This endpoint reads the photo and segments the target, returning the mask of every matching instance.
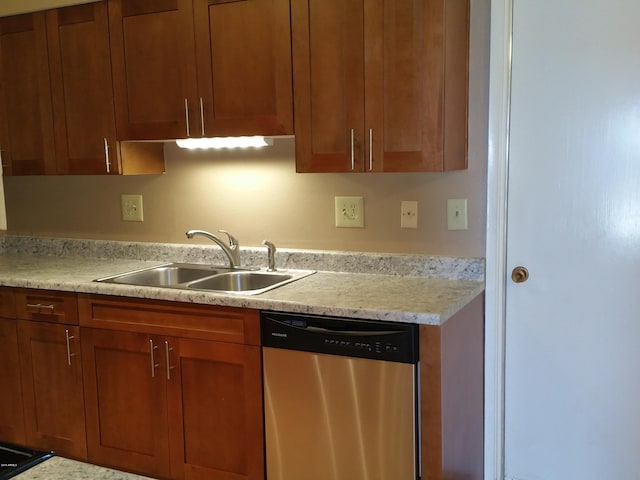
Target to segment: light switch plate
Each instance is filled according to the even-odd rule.
[[[132,221],[143,222],[143,202],[142,195],[122,194],[121,197],[121,203],[122,221]]]
[[[449,199],[447,202],[447,208],[448,230],[468,230],[467,205],[467,199]]]
[[[360,228],[364,228],[364,212],[363,197],[335,197],[335,227]]]

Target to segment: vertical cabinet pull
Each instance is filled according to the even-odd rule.
[[[350,147],[351,167],[351,171],[355,170],[355,159],[354,134],[354,130],[353,127],[350,131]]]
[[[201,128],[201,134],[204,138],[205,134],[205,127],[204,110],[204,106],[203,99],[201,96],[199,100],[200,108]]]
[[[184,100],[185,110],[186,130],[186,136],[190,138],[190,134],[189,115],[188,100],[186,97]]]
[[[151,377],[154,378],[155,376],[155,369],[160,365],[155,363],[155,352],[154,352],[158,347],[154,345],[154,343],[152,339],[149,340],[150,347],[150,351],[151,371]]]
[[[110,173],[111,162],[110,160],[109,151],[109,147],[108,142],[106,136],[104,139],[105,163],[106,165],[106,173]]]
[[[369,130],[369,171],[372,171],[373,167],[373,154],[372,150],[373,144],[373,131],[371,127]]]
[[[170,351],[171,353],[174,349],[169,346],[169,341],[165,341],[165,350],[166,362],[165,360],[166,368],[166,376],[167,380],[171,380],[171,370],[175,368],[171,365]]]
[[[71,361],[71,357],[76,356],[76,353],[72,353],[71,350],[70,345],[70,341],[75,338],[74,336],[70,335],[69,331],[67,328],[65,331],[66,340],[67,356],[67,360],[68,366],[72,365]]]

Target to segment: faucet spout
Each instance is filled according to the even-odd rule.
[[[229,244],[228,244],[214,234],[203,230],[190,230],[186,232],[187,238],[192,239],[195,235],[200,235],[205,237],[217,244],[223,251],[227,257],[231,268],[235,268],[239,266],[240,262],[239,253],[239,245],[236,238],[224,230],[220,230],[220,232],[225,233],[229,239]]]

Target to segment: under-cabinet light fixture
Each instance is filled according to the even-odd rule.
[[[261,136],[242,136],[240,137],[224,137],[202,138],[196,138],[180,139],[176,140],[176,144],[181,148],[192,149],[221,149],[244,148],[260,148],[272,145],[274,140]]]

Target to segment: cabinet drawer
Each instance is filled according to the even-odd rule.
[[[76,294],[71,292],[57,292],[45,290],[16,289],[15,294],[15,317],[22,319],[72,325],[78,325],[78,311]]]
[[[253,345],[259,345],[259,311],[252,309],[204,305],[185,304],[178,302],[155,300],[122,298],[96,295],[80,294],[78,298],[78,307],[81,326],[163,335],[169,335],[188,338],[212,340]]]
[[[0,316],[7,318],[15,318],[15,300],[14,293],[13,289],[9,288],[0,288]]]

